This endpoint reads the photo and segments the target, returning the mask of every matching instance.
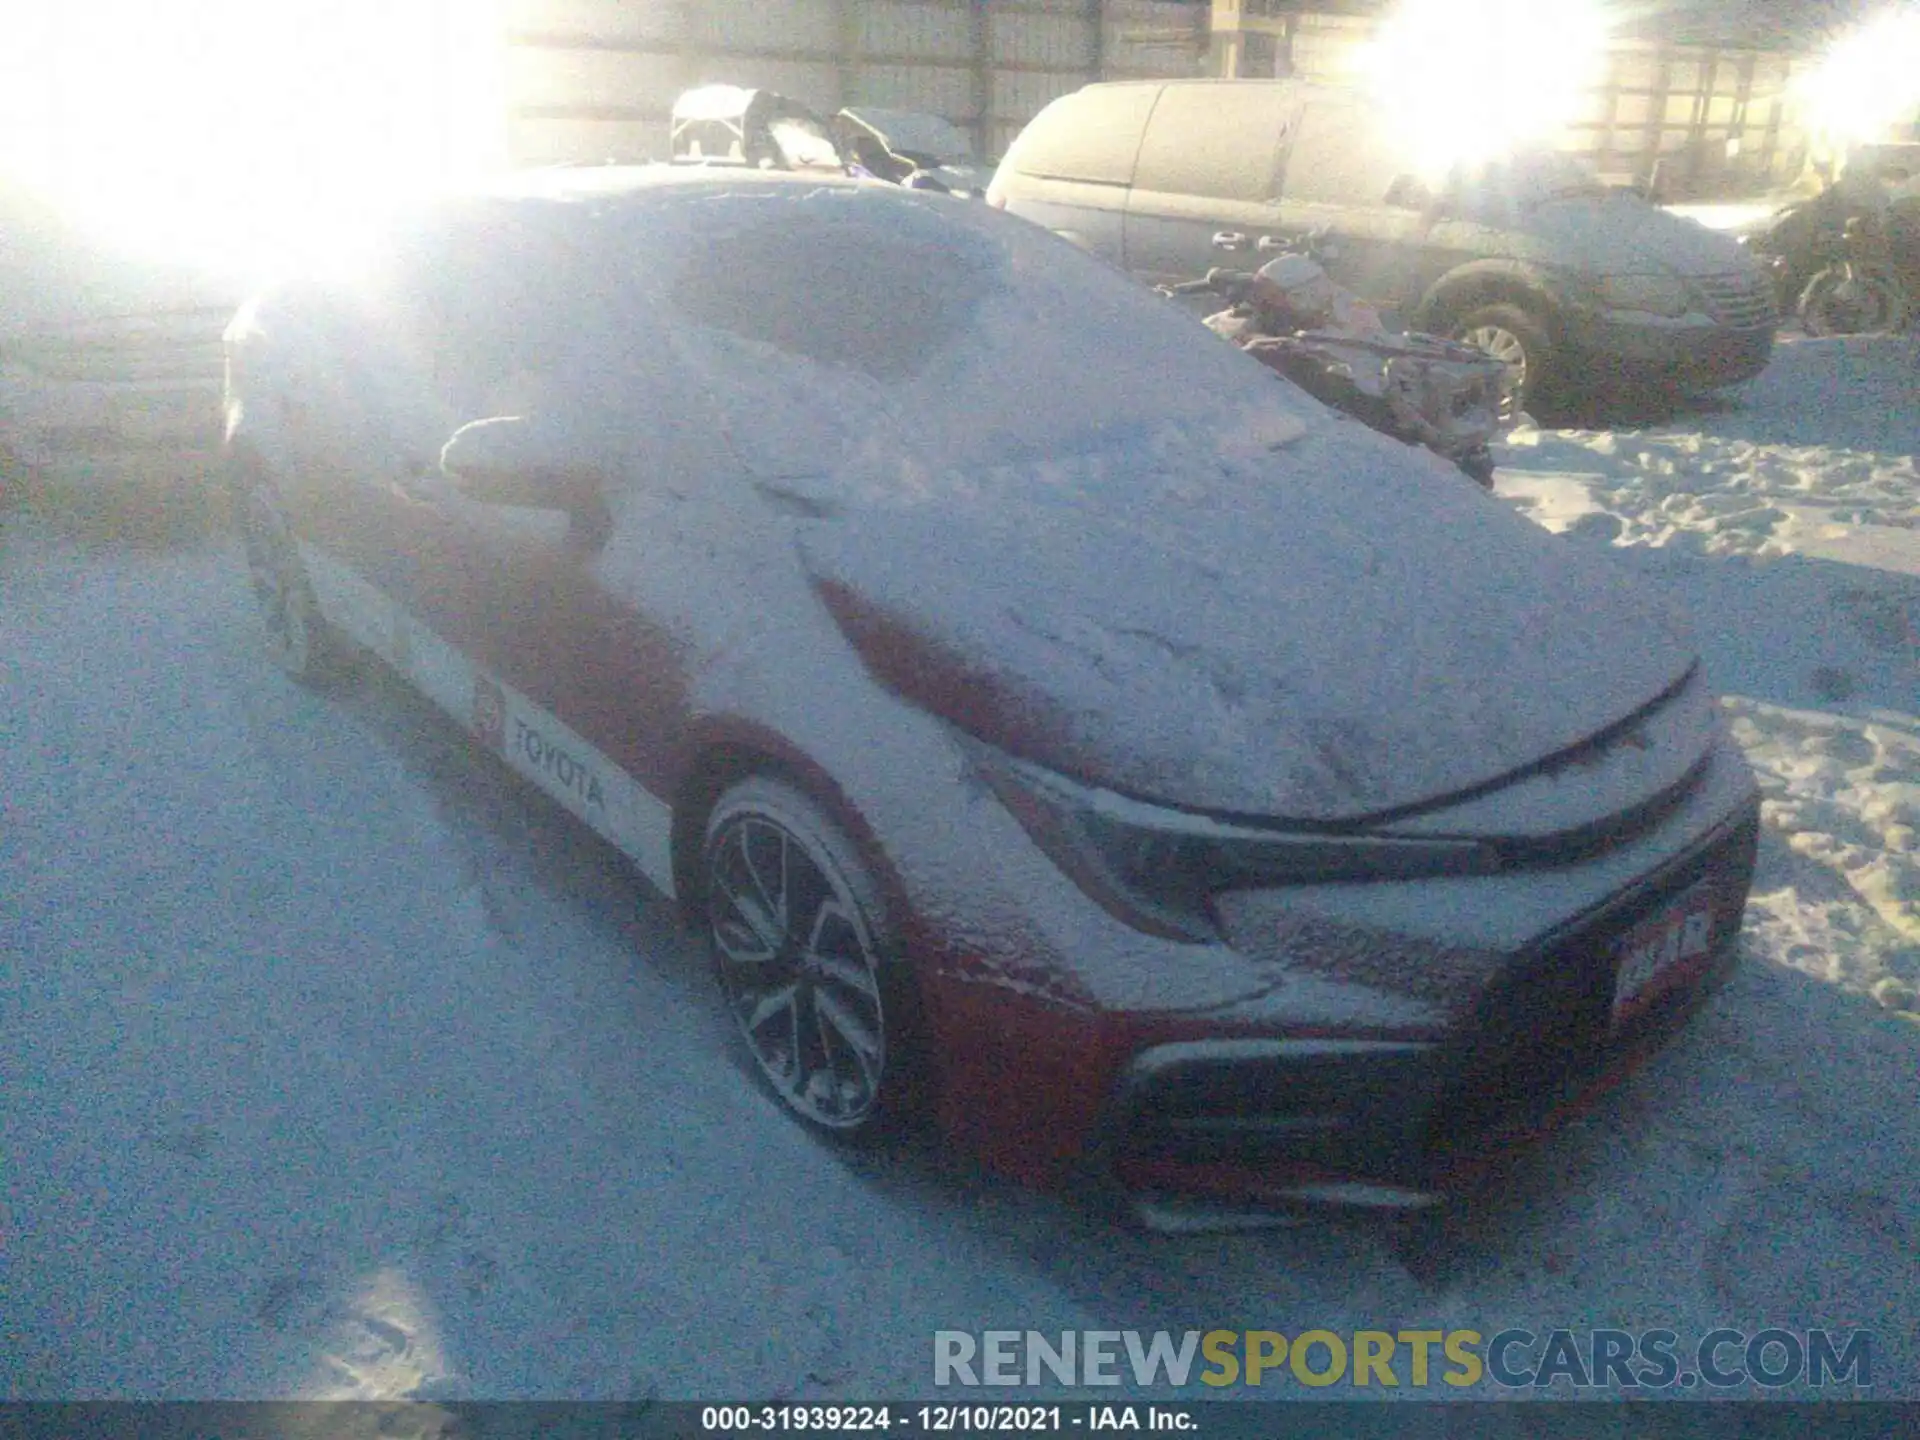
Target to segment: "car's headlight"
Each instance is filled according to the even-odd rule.
[[[970,742],[977,770],[1045,852],[1096,901],[1136,927],[1193,941],[1217,938],[1209,904],[1215,895],[1229,891],[1335,881],[1368,881],[1491,872],[1503,867],[1495,849],[1474,841],[1410,839],[1372,833],[1281,829],[1235,823],[1145,803],[1076,781]]]
[[[1686,286],[1675,277],[1664,275],[1626,275],[1604,277],[1600,283],[1600,293],[1604,304],[1610,309],[1641,312],[1671,318],[1685,314],[1691,306],[1691,299]]]

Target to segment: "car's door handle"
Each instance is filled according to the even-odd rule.
[[[1242,232],[1216,232],[1212,238],[1212,246],[1217,249],[1231,252],[1240,250],[1245,246],[1247,237]]]

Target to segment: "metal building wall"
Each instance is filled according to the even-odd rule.
[[[719,81],[777,89],[825,111],[858,101],[928,111],[971,129],[990,155],[996,155],[1046,101],[1096,79],[1199,73],[1208,42],[1208,6],[1187,0],[673,0],[508,0],[509,150],[518,164],[666,158],[671,100],[685,87]]]
[[[1648,180],[1658,166],[1662,193],[1673,201],[1740,193],[1795,179],[1805,162],[1808,140],[1792,109],[1789,83],[1800,58],[1789,53],[1737,47],[1627,39],[1615,43],[1602,81],[1581,97],[1580,111],[1568,127],[1561,147],[1590,161],[1601,174],[1621,180]],[[1306,78],[1340,82],[1354,79],[1358,53],[1376,32],[1378,16],[1309,11],[1289,15],[1290,72]]]

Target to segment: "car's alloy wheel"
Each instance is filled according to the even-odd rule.
[[[1909,316],[1909,301],[1898,279],[1866,267],[1831,266],[1817,274],[1804,290],[1797,307],[1803,327],[1814,337],[1886,333],[1902,329]]]
[[[1508,365],[1514,373],[1516,382],[1523,383],[1526,377],[1528,358],[1523,341],[1510,330],[1496,324],[1484,324],[1467,330],[1464,338],[1470,344]]]
[[[285,515],[271,486],[258,481],[246,489],[240,519],[249,577],[258,604],[264,643],[273,661],[295,679],[314,684],[335,676],[342,652],[321,614]]]
[[[877,1133],[903,1109],[903,978],[893,961],[876,888],[848,840],[816,804],[792,787],[768,777],[753,777],[729,789],[715,808],[706,827],[702,876],[707,928],[725,1002],[760,1071],[782,1100],[808,1122],[845,1139]]]
[[[1477,348],[1507,366],[1501,394],[1503,415],[1512,419],[1543,389],[1547,340],[1539,323],[1517,305],[1505,302],[1482,306],[1458,318],[1450,337]]]
[[[1530,373],[1529,358],[1524,341],[1510,330],[1495,324],[1483,324],[1465,331],[1460,338],[1506,365],[1507,369],[1500,386],[1500,412],[1503,418],[1513,418],[1524,405]]]

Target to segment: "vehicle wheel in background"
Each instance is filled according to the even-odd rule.
[[[1551,344],[1545,325],[1522,306],[1509,302],[1496,302],[1472,308],[1459,316],[1448,331],[1449,338],[1468,343],[1508,365],[1509,382],[1504,393],[1506,415],[1516,414],[1522,409],[1534,409],[1546,398],[1551,384]]]
[[[1816,274],[1801,294],[1796,310],[1807,333],[1815,337],[1898,332],[1910,317],[1910,300],[1897,278],[1858,266],[1850,277],[1841,267],[1831,266]]]

